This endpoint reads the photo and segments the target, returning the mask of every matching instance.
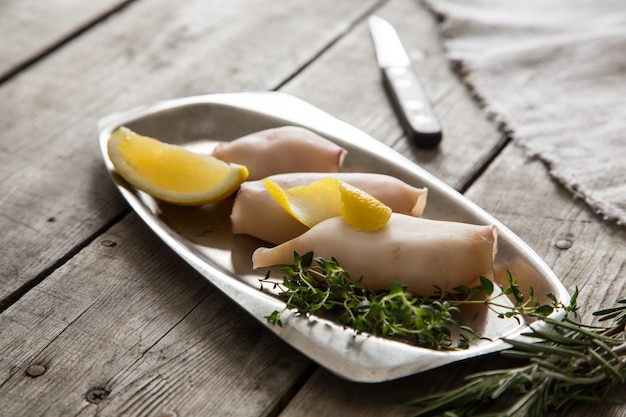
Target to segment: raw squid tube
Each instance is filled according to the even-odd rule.
[[[296,238],[272,248],[258,248],[252,255],[253,268],[292,264],[294,251],[303,254],[312,251],[314,256],[329,259],[334,257],[353,279],[361,277],[363,286],[372,290],[388,290],[391,282],[407,285],[408,290],[421,295],[429,295],[435,292],[435,285],[446,291],[460,285],[472,285],[481,275],[493,280],[493,261],[497,248],[497,228],[493,225],[475,225],[453,222],[431,220],[393,213],[387,225],[375,232],[357,232],[340,217],[327,219]]]
[[[294,172],[338,172],[342,165],[347,151],[336,144],[307,129],[293,126],[285,126],[252,133],[227,143],[220,144],[213,150],[213,156],[226,162],[244,165],[248,168],[249,174],[248,180],[257,180],[274,174]]]
[[[307,231],[308,227],[298,221],[283,209],[268,192],[262,180],[244,182],[241,186],[234,201],[231,216],[232,231],[236,234],[247,234],[274,244],[283,243]],[[360,189],[371,195],[389,207],[395,212],[417,216],[421,216],[425,208],[427,197],[427,188],[415,188],[396,178],[388,175],[369,173],[292,173],[275,175],[268,178],[278,184],[284,189],[306,185],[325,177],[335,177],[344,182]]]

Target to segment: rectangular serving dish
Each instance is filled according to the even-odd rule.
[[[286,125],[302,126],[314,131],[348,150],[344,166],[347,171],[375,172],[394,176],[413,186],[428,188],[428,203],[424,214],[425,218],[480,224],[495,224],[499,230],[499,249],[496,258],[496,281],[505,285],[504,272],[509,269],[523,289],[532,286],[537,294],[551,293],[566,302],[570,296],[558,278],[536,253],[507,227],[445,183],[382,143],[354,127],[293,96],[274,92],[245,92],[238,93],[205,95],[169,100],[105,117],[98,123],[99,143],[104,161],[114,183],[132,208],[159,237],[203,276],[285,341],[330,371],[346,379],[363,382],[380,382],[410,375],[450,363],[505,349],[509,346],[501,338],[522,339],[529,326],[545,327],[543,322],[519,323],[514,319],[499,319],[497,314],[484,308],[475,311],[467,323],[490,339],[477,342],[467,349],[452,351],[437,351],[355,332],[329,320],[317,317],[307,319],[290,312],[282,313],[283,327],[269,324],[265,318],[275,310],[282,310],[285,304],[275,296],[260,290],[259,279],[265,277],[266,269],[252,270],[251,254],[262,242],[247,236],[232,234],[229,220],[232,198],[220,203],[198,207],[182,207],[163,203],[132,187],[116,173],[107,153],[106,143],[113,130],[123,125],[139,133],[200,152],[210,152],[217,142],[233,140],[251,132]],[[551,317],[560,319],[565,311],[556,310]]]

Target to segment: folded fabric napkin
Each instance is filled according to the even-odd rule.
[[[465,77],[486,108],[510,133],[514,140],[547,164],[552,175],[569,190],[584,200],[607,220],[626,226],[626,8],[622,0],[426,0],[431,9],[442,18],[442,30],[445,46],[451,59],[459,63]]]

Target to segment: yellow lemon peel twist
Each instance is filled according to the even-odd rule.
[[[389,220],[392,210],[387,206],[367,193],[336,178],[328,177],[313,182],[307,185],[295,187],[285,190],[269,178],[264,179],[265,187],[278,204],[296,219],[307,226],[312,227],[323,220],[333,217],[342,216],[346,222],[358,231],[370,232],[382,228]]]

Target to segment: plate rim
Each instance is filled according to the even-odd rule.
[[[310,319],[296,316],[291,310],[282,314],[283,327],[272,325],[264,318],[273,310],[282,310],[283,302],[233,277],[218,264],[209,265],[200,253],[188,245],[160,219],[156,217],[136,195],[132,186],[128,185],[115,171],[108,155],[106,143],[113,130],[119,126],[159,112],[181,107],[205,104],[227,106],[282,120],[287,124],[302,125],[325,136],[349,138],[356,147],[366,144],[369,151],[381,154],[386,159],[418,176],[461,205],[472,209],[474,214],[498,227],[500,235],[504,234],[523,250],[541,270],[542,274],[556,290],[554,295],[560,300],[569,300],[570,294],[555,274],[531,247],[497,219],[437,177],[391,148],[357,128],[292,95],[280,92],[263,91],[211,94],[170,99],[108,115],[100,119],[97,124],[100,149],[106,167],[113,182],[127,202],[145,223],[172,249],[203,276],[273,332],[295,348],[330,371],[346,379],[361,382],[383,382],[411,375],[451,363],[503,350],[511,346],[500,338],[505,337],[517,340],[535,341],[523,335],[531,327],[544,329],[548,325],[540,321],[521,326],[509,335],[502,335],[496,340],[463,350],[438,351],[364,334],[355,334],[354,330],[338,332],[334,329],[342,326],[316,316],[319,325],[312,326]],[[392,346],[402,360],[379,354],[388,346]],[[566,313],[562,309],[551,313],[550,318],[561,319]],[[335,365],[330,367],[325,364],[330,353]],[[329,344],[341,345],[342,349],[324,349]],[[317,342],[310,344],[312,338]]]

